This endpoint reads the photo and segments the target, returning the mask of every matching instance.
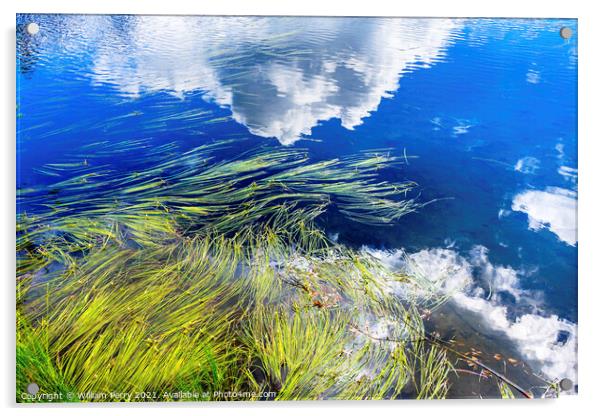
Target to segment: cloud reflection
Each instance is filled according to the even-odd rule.
[[[535,190],[530,190],[522,192],[514,197],[512,205],[512,210],[522,212],[528,214],[529,229],[537,231],[545,228],[557,235],[559,239],[569,245],[574,246],[577,244],[577,223],[576,219],[577,205],[577,196],[576,192],[570,190],[554,187],[548,187],[545,191]]]
[[[284,146],[294,143],[322,121],[338,118],[345,129],[354,129],[378,107],[382,99],[390,97],[399,87],[399,79],[403,74],[422,68],[427,68],[445,58],[445,50],[453,41],[461,23],[452,19],[312,18],[230,18],[208,17],[152,17],[129,18],[126,32],[118,25],[99,24],[98,29],[103,34],[94,34],[99,45],[92,59],[91,75],[95,83],[110,84],[126,95],[134,97],[147,93],[163,91],[182,97],[189,91],[203,91],[207,99],[230,109],[235,120],[245,125],[255,135],[278,139]]]

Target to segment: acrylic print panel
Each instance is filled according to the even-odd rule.
[[[459,19],[60,15],[17,15],[17,334],[16,401],[31,402],[493,398],[553,397],[577,392],[577,21],[548,19]]]

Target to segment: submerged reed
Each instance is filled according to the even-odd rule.
[[[178,391],[203,392],[193,400],[260,399],[356,399],[412,397],[425,398],[444,397],[448,387],[447,376],[452,367],[443,349],[425,342],[424,329],[414,301],[401,301],[391,288],[400,284],[410,290],[418,283],[413,277],[389,272],[373,256],[332,243],[314,222],[329,206],[354,221],[387,226],[419,205],[406,195],[416,184],[380,182],[378,172],[402,161],[382,151],[342,159],[310,163],[304,151],[282,148],[276,150],[260,149],[231,161],[215,162],[212,153],[230,144],[222,142],[202,146],[177,157],[158,157],[154,167],[122,176],[103,166],[94,169],[93,163],[46,166],[53,172],[76,168],[76,175],[41,189],[22,190],[19,202],[36,214],[20,212],[17,228],[17,288],[18,292],[17,391],[22,393],[29,382],[37,381],[42,392],[71,392],[70,400],[176,400]],[[119,397],[84,395],[88,392],[146,392],[150,395]],[[253,392],[251,396],[230,396],[222,392]]]

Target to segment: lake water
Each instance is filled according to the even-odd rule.
[[[433,325],[441,331],[490,347],[510,350],[533,371],[551,380],[577,377],[577,24],[575,20],[202,17],[37,15],[19,15],[17,41],[17,187],[24,188],[57,181],[40,170],[45,164],[73,160],[84,146],[98,142],[144,139],[153,145],[176,141],[181,152],[212,139],[242,137],[238,152],[257,145],[307,147],[312,160],[331,158],[367,149],[388,148],[407,154],[408,165],[382,179],[406,179],[418,182],[418,200],[430,203],[392,227],[366,227],[328,214],[321,220],[329,235],[341,243],[361,247],[384,259],[392,268],[399,267],[403,249],[423,273],[463,281],[464,291],[453,295],[443,315],[433,316]],[[125,171],[137,168],[130,152],[102,161]],[[41,32],[31,37],[22,27],[31,20],[39,23]],[[564,40],[559,33],[562,27],[572,28],[572,37]],[[223,122],[208,124],[206,115],[225,117]],[[18,209],[36,210],[24,202]],[[459,389],[457,396],[472,394]]]

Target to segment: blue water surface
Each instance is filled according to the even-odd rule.
[[[174,140],[182,152],[214,138],[240,138],[239,152],[257,145],[307,147],[313,159],[331,158],[368,149],[385,148],[409,158],[402,170],[383,172],[383,179],[408,179],[420,184],[414,196],[427,205],[390,228],[367,227],[330,215],[322,219],[323,227],[341,243],[378,250],[405,249],[409,254],[441,248],[467,259],[485,251],[489,264],[514,271],[519,281],[513,288],[529,295],[526,304],[510,294],[499,297],[511,318],[529,313],[577,324],[577,245],[576,224],[577,170],[577,20],[317,18],[259,18],[19,15],[17,41],[17,128],[18,188],[51,183],[57,179],[38,170],[48,163],[83,158],[81,147],[90,143],[143,139],[155,146]],[[103,161],[115,169],[129,171],[141,168],[131,155],[146,150],[133,147],[130,151]],[[31,37],[22,27],[31,20],[40,23],[40,33]],[[572,28],[572,37],[564,40],[559,33],[562,27]],[[225,122],[207,123],[217,117],[227,117]],[[21,204],[19,210],[36,210]]]

